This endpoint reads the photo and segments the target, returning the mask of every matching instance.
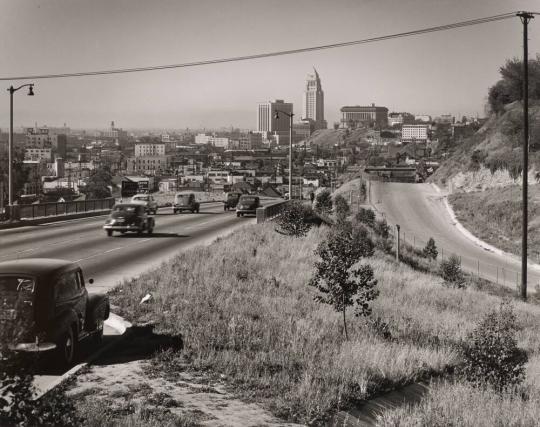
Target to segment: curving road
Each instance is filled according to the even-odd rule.
[[[433,236],[439,251],[439,260],[443,255],[446,259],[453,252],[461,257],[463,268],[468,271],[498,283],[515,288],[521,282],[521,263],[518,257],[511,255],[501,255],[485,249],[468,238],[457,229],[444,204],[445,195],[439,192],[432,184],[418,184],[379,182],[371,181],[371,203],[387,220],[392,225],[399,224],[401,228],[401,237],[408,243],[423,248],[429,238]],[[540,284],[540,270],[529,266],[528,273],[528,290],[533,293],[535,284]]]

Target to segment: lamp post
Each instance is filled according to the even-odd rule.
[[[289,117],[289,199],[292,199],[292,135],[293,123],[293,119],[294,113],[289,113],[275,109],[274,119],[279,119],[279,112]]]
[[[12,214],[13,198],[13,93],[20,89],[24,87],[29,87],[28,96],[34,96],[33,88],[34,84],[25,84],[15,88],[11,86],[7,89],[10,94],[10,126],[9,130],[8,153],[8,206],[10,218]]]

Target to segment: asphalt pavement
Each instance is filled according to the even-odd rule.
[[[445,194],[438,191],[436,187],[430,184],[422,184],[382,182],[371,181],[371,204],[383,215],[391,225],[400,224],[401,239],[420,248],[424,247],[429,238],[433,237],[439,252],[439,260],[443,258],[447,259],[452,253],[461,257],[462,269],[497,283],[516,289],[521,280],[521,263],[519,257],[508,254],[500,254],[486,249],[460,232],[445,205]],[[534,286],[540,283],[540,271],[532,265],[528,269],[528,292],[534,292]],[[473,235],[475,230],[469,230]]]

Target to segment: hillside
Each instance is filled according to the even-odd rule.
[[[365,128],[351,130],[341,129],[336,130],[332,129],[324,129],[315,131],[306,141],[307,144],[311,146],[317,146],[323,148],[330,148],[336,145],[340,146],[352,144],[356,144],[362,142],[362,139],[369,135],[370,130]]]
[[[514,184],[518,181],[521,173],[523,130],[522,106],[518,101],[504,107],[504,112],[499,115],[492,115],[482,128],[471,137],[456,143],[450,150],[449,156],[442,162],[441,166],[429,180],[446,186],[451,182],[453,190],[471,191],[494,187],[500,187]],[[540,103],[536,102],[530,105],[530,125],[531,145],[540,137],[535,130],[540,128]],[[530,178],[534,178],[534,172],[540,170],[540,152],[530,151]],[[529,180],[534,183],[534,179]]]

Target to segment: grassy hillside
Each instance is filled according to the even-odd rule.
[[[315,145],[324,148],[333,148],[336,144],[340,146],[360,143],[369,133],[369,129],[361,128],[348,131],[344,129],[335,130],[331,129],[317,130],[306,140],[308,145]]]
[[[477,192],[463,193],[457,193],[449,196],[449,200],[460,222],[476,236],[498,248],[516,254],[521,254],[522,214],[522,187],[514,186]],[[540,255],[540,187],[536,185],[529,188],[529,257],[538,263]]]
[[[431,176],[430,181],[443,184],[460,174],[473,174],[483,167],[493,172],[497,170],[506,170],[508,174],[507,183],[512,185],[512,181],[520,175],[521,167],[523,132],[522,120],[522,107],[520,103],[516,102],[506,106],[504,113],[498,116],[492,115],[482,128],[474,136],[455,143],[449,148],[450,156],[442,162],[441,167]],[[530,121],[531,135],[540,138],[536,129],[540,129],[540,106],[537,101],[530,106]],[[530,169],[540,170],[540,152],[530,152]]]
[[[151,322],[159,332],[183,336],[185,349],[168,357],[162,375],[173,375],[175,369],[193,369],[227,379],[228,386],[242,397],[262,403],[276,414],[288,420],[319,425],[333,412],[379,393],[433,374],[441,373],[461,362],[458,346],[482,315],[500,302],[500,298],[470,287],[464,290],[445,286],[439,277],[415,271],[403,264],[396,264],[390,256],[379,253],[367,260],[373,267],[380,295],[375,301],[371,320],[349,317],[349,341],[343,340],[340,314],[313,300],[315,290],[306,284],[314,272],[315,247],[329,232],[327,228],[314,229],[304,238],[290,238],[275,232],[273,223],[244,228],[208,247],[200,247],[179,255],[156,270],[121,285],[111,296],[123,315],[137,324]],[[535,374],[540,368],[540,337],[536,331],[540,316],[540,307],[516,301],[515,306],[520,328],[517,338],[519,345],[529,353],[529,387],[540,390]],[[540,413],[539,399],[525,400],[519,393],[512,396],[521,403],[508,408],[516,423],[533,413],[538,420]],[[455,416],[466,410],[458,405],[459,401],[444,401]],[[155,295],[151,303],[140,305],[140,300],[148,291]]]

